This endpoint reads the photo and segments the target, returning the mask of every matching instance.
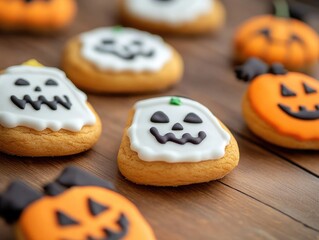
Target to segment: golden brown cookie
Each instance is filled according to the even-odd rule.
[[[91,92],[104,93],[138,93],[158,91],[163,90],[179,82],[183,72],[183,63],[179,54],[171,47],[163,42],[160,37],[136,30],[132,29],[117,27],[111,28],[100,28],[83,34],[70,40],[65,48],[62,61],[62,67],[70,79],[80,88]]]
[[[239,152],[236,140],[227,128],[215,118],[209,110],[202,105],[189,99],[172,97],[162,97],[138,102],[130,114],[124,133],[118,156],[118,164],[120,172],[129,180],[138,184],[160,186],[178,186],[206,182],[222,178],[230,172],[237,166],[239,159]]]
[[[251,107],[250,103],[246,94],[243,100],[243,115],[247,124],[252,132],[254,132],[256,135],[269,142],[283,147],[294,149],[312,149],[314,150],[319,149],[319,140],[314,140],[302,141],[293,137],[284,135],[278,132],[275,128],[271,126],[258,116],[255,112]]]
[[[295,149],[319,149],[319,103],[318,99],[319,91],[319,82],[315,79],[304,74],[295,72],[288,72],[283,69],[282,65],[276,64],[272,65],[269,69],[256,60],[251,60],[236,70],[239,78],[253,81],[250,84],[243,100],[243,114],[248,126],[255,134],[269,142],[283,147]]]
[[[1,100],[0,113],[0,151],[13,155],[37,157],[44,156],[61,156],[79,153],[90,149],[97,141],[101,133],[102,128],[100,119],[92,107],[87,101],[87,96],[76,88],[66,77],[64,73],[58,69],[41,66],[32,66],[28,65],[15,66],[7,69],[0,74],[0,96]]]
[[[75,0],[53,0],[47,1],[27,0],[12,0],[10,1],[0,1],[0,29],[9,31],[13,31],[20,30],[27,31],[44,33],[48,33],[62,29],[71,23],[76,13],[77,7]]]
[[[68,166],[56,180],[43,187],[44,193],[37,191],[20,181],[14,181],[8,187],[0,196],[0,216],[10,224],[16,224],[16,235],[18,240],[42,240],[73,239],[82,240],[97,239],[102,240],[107,239],[148,240],[156,240],[153,231],[136,206],[123,196],[114,191],[113,184],[88,173],[76,167]]]
[[[225,20],[225,8],[219,0],[195,0],[197,1],[189,0],[157,1],[145,0],[141,1],[129,0],[120,0],[120,15],[121,19],[125,25],[156,33],[167,33],[193,35],[218,31],[224,24]]]

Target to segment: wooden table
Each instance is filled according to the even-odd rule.
[[[219,35],[194,38],[166,37],[167,41],[179,50],[185,61],[186,69],[183,82],[176,87],[162,94],[130,96],[103,96],[89,95],[89,99],[103,120],[103,133],[99,141],[93,149],[85,153],[70,157],[33,159],[12,157],[0,153],[0,192],[12,179],[19,178],[38,188],[43,184],[51,180],[67,165],[77,165],[115,183],[118,190],[136,204],[150,223],[159,240],[200,239],[319,239],[319,153],[287,150],[270,145],[258,139],[247,129],[241,114],[241,99],[247,85],[236,80],[233,73],[232,61],[231,40],[236,26],[248,17],[266,12],[269,4],[267,1],[245,0],[224,0],[228,13],[228,23]],[[163,188],[139,186],[125,180],[118,171],[116,162],[117,154],[129,109],[137,100],[162,95],[184,95],[199,101],[212,110],[231,130],[238,141],[241,154],[240,164],[234,171],[222,180],[208,183],[176,188]],[[115,1],[96,0],[92,1],[79,0],[80,11],[75,22],[69,30],[57,36],[51,37],[46,36],[38,37],[21,34],[0,34],[0,69],[20,63],[30,58],[35,58],[44,64],[50,66],[59,66],[60,56],[65,41],[70,37],[81,32],[100,26],[118,24]],[[13,239],[12,229],[0,220],[0,240]]]

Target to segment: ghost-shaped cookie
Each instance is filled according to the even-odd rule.
[[[161,22],[171,24],[180,24],[193,21],[200,16],[207,14],[211,12],[214,4],[213,0],[156,0],[124,0],[128,11],[132,14],[141,18],[146,19],[153,21]]]
[[[108,28],[100,28],[84,33],[80,35],[81,47],[81,55],[86,60],[97,66],[101,70],[115,71],[145,72],[143,71],[154,72],[161,70],[166,63],[172,58],[172,52],[169,46],[165,44],[163,40],[158,36],[145,32],[130,28],[114,27],[110,27]]]
[[[139,158],[144,161],[162,161],[171,163],[188,162],[198,162],[208,160],[221,159],[225,154],[225,148],[230,142],[230,134],[222,127],[217,119],[206,107],[195,101],[186,98],[166,97],[162,97],[138,102],[135,106],[135,111],[133,121],[128,131],[128,136],[130,140],[132,150],[138,153]]]
[[[83,126],[95,124],[96,120],[95,116],[86,104],[87,96],[79,90],[68,80],[63,72],[55,68],[39,66],[14,66],[5,70],[0,76],[0,125],[6,128],[14,128],[18,126],[28,127],[37,131],[41,131],[45,129],[50,129],[53,131],[58,131],[61,129],[77,132],[81,130]]]

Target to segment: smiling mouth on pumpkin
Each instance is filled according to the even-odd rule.
[[[122,239],[127,235],[128,231],[129,222],[126,216],[122,213],[120,217],[117,222],[117,224],[120,228],[121,230],[117,232],[111,230],[107,228],[103,229],[103,230],[107,236],[104,238],[96,238],[89,236],[88,235],[87,240],[118,240]]]
[[[57,110],[57,107],[59,104],[70,111],[72,104],[69,99],[66,95],[63,95],[63,98],[62,98],[58,96],[54,96],[52,101],[47,100],[43,95],[40,95],[37,100],[33,100],[30,96],[31,95],[26,95],[21,99],[13,95],[10,98],[13,103],[19,108],[23,110],[25,109],[26,104],[30,104],[35,110],[39,110],[41,109],[41,105],[46,105],[52,110]]]
[[[319,104],[315,105],[315,109],[317,110],[308,111],[306,107],[302,106],[299,106],[299,111],[295,112],[293,112],[289,106],[282,104],[278,104],[278,107],[284,112],[290,116],[294,118],[300,119],[303,120],[315,120],[319,119]]]
[[[194,137],[190,135],[192,134],[187,133],[183,134],[182,137],[183,138],[178,138],[172,133],[168,133],[162,136],[156,127],[152,127],[150,130],[151,134],[155,137],[158,142],[162,144],[165,144],[170,141],[178,144],[183,145],[187,143],[191,143],[197,145],[201,143],[206,137],[207,136],[205,132],[201,131],[198,133],[198,137]]]

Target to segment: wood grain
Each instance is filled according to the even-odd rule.
[[[236,27],[244,20],[254,15],[265,13],[269,8],[269,1],[241,0],[224,0],[228,13],[228,24],[218,35],[187,38],[168,36],[164,38],[182,54],[186,67],[183,82],[175,88],[164,93],[143,95],[121,96],[89,95],[89,100],[101,117],[103,124],[103,133],[100,140],[93,149],[85,153],[68,157],[31,159],[33,158],[18,158],[0,154],[0,192],[12,179],[19,178],[40,190],[42,185],[52,180],[67,165],[77,165],[115,183],[117,190],[135,203],[151,224],[159,240],[199,239],[319,239],[319,152],[294,151],[283,149],[264,142],[252,134],[247,128],[241,116],[241,99],[247,87],[245,83],[236,81],[233,72],[231,41]],[[138,186],[125,180],[117,170],[116,158],[127,116],[129,110],[137,100],[160,95],[184,95],[199,101],[209,108],[231,129],[239,143],[241,158],[238,168],[232,173],[220,181],[177,188],[158,188]],[[99,0],[91,1],[79,0],[79,13],[75,22],[70,29],[56,36],[40,36],[0,33],[0,69],[20,63],[30,58],[35,58],[44,64],[50,66],[59,66],[61,52],[67,39],[81,32],[100,26],[117,24],[116,1],[107,1]],[[12,229],[0,220],[0,240],[13,239]],[[319,16],[311,15],[312,22],[319,22]],[[319,77],[319,67],[313,76]]]

